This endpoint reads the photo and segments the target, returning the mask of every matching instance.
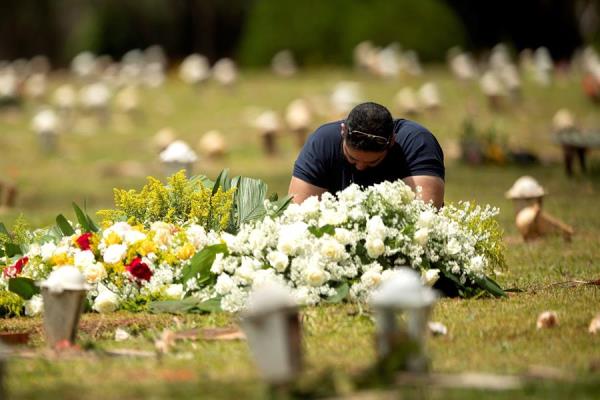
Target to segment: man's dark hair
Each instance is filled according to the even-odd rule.
[[[383,151],[387,146],[386,142],[373,137],[381,137],[389,143],[393,134],[393,119],[389,110],[385,107],[379,104],[371,102],[367,102],[358,105],[353,108],[346,119],[346,126],[349,132],[345,135],[345,139],[348,145],[355,149],[363,151]],[[368,134],[352,134],[355,131]]]

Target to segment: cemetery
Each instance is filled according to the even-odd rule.
[[[66,66],[55,67],[45,55],[0,61],[0,399],[359,398],[596,398],[600,390],[600,220],[597,208],[600,185],[599,110],[590,87],[600,84],[600,55],[593,46],[579,47],[567,64],[557,64],[544,46],[518,51],[503,42],[476,54],[457,46],[448,49],[444,62],[423,62],[418,52],[399,43],[376,43],[365,38],[347,55],[352,65],[304,66],[292,49],[281,48],[264,67],[247,67],[232,57],[212,59],[196,51],[180,59],[170,58],[160,44],[130,50],[118,58],[81,50]],[[444,152],[445,190],[442,208],[422,199],[423,192],[400,180],[363,187],[356,184],[295,203],[287,191],[297,155],[316,129],[330,121],[343,121],[357,104],[370,101],[385,105],[395,117],[419,122],[433,133]]]

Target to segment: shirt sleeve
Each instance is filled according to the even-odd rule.
[[[309,137],[302,149],[294,165],[293,172],[293,176],[313,185],[323,188],[327,188],[328,184],[325,152],[325,150],[321,140],[319,140],[319,136],[315,133]]]
[[[426,130],[416,130],[407,135],[406,142],[404,146],[405,156],[409,172],[409,176],[427,175],[428,176],[437,176],[444,180],[445,176],[444,157],[443,151],[437,140],[432,133]]]

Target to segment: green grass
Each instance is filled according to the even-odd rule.
[[[591,153],[591,174],[567,180],[559,163],[560,153],[550,137],[551,118],[558,108],[570,107],[588,129],[600,125],[600,113],[580,93],[578,76],[566,77],[545,90],[526,81],[522,101],[494,114],[488,109],[475,84],[458,84],[441,68],[429,68],[427,77],[439,83],[444,105],[440,112],[421,114],[413,118],[431,129],[445,148],[459,137],[463,117],[470,112],[479,128],[496,127],[512,146],[525,146],[540,155],[546,163],[536,167],[494,166],[471,167],[447,160],[446,201],[471,200],[501,207],[499,220],[506,233],[508,267],[497,279],[504,288],[520,288],[506,299],[440,300],[432,317],[449,328],[449,335],[429,339],[428,347],[433,372],[479,371],[506,374],[523,374],[533,366],[552,367],[575,376],[575,382],[535,382],[520,391],[484,395],[488,397],[597,398],[600,385],[598,366],[600,362],[600,336],[587,333],[588,322],[600,311],[600,287],[591,285],[571,286],[556,283],[600,278],[600,220],[597,207],[600,190],[599,154]],[[214,178],[223,167],[234,173],[263,178],[274,192],[285,193],[296,152],[292,136],[282,132],[279,156],[263,158],[257,132],[244,121],[250,105],[283,111],[288,102],[299,96],[325,97],[338,79],[361,81],[367,98],[392,106],[392,97],[402,85],[418,86],[425,78],[406,78],[393,82],[376,80],[344,70],[314,70],[292,79],[276,79],[261,71],[245,72],[238,87],[229,92],[211,83],[195,91],[173,80],[163,90],[146,92],[143,97],[144,118],[126,131],[117,125],[124,116],[113,117],[113,124],[90,137],[72,131],[61,136],[60,153],[52,156],[41,155],[28,127],[34,104],[17,114],[0,113],[0,169],[3,179],[15,182],[20,190],[16,208],[3,211],[0,219],[10,226],[22,212],[33,226],[49,225],[60,212],[72,218],[71,201],[86,202],[90,212],[112,206],[112,187],[141,189],[144,177],[127,178],[106,174],[106,167],[124,160],[140,161],[149,175],[161,176],[161,167],[149,140],[160,127],[171,126],[194,147],[203,132],[219,128],[228,138],[230,152],[223,160],[199,160],[195,171]],[[32,331],[30,346],[37,357],[11,359],[6,383],[12,399],[153,399],[202,397],[211,398],[262,398],[267,393],[252,362],[245,342],[180,342],[171,353],[157,359],[111,358],[94,351],[81,356],[56,359],[45,353],[40,318],[0,319],[0,331]],[[345,377],[354,374],[375,362],[371,314],[353,304],[303,309],[306,380],[332,369]],[[78,341],[98,349],[125,348],[150,349],[164,327],[174,329],[178,326],[172,316],[118,313],[106,316],[84,314]],[[518,239],[512,206],[502,195],[523,174],[535,176],[550,194],[544,202],[545,210],[575,227],[577,233],[570,244],[557,237],[527,244]],[[402,388],[390,397],[459,398],[481,398],[482,392],[428,388]],[[220,314],[178,316],[181,327],[227,326],[236,322],[236,316]],[[536,330],[536,316],[547,309],[557,311],[560,324],[552,329]],[[135,334],[132,340],[120,343],[113,341],[115,327],[122,327]],[[324,108],[314,125],[329,119]]]

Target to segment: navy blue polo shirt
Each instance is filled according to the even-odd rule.
[[[294,165],[293,176],[313,185],[323,188],[332,193],[342,190],[352,183],[365,187],[384,181],[394,181],[411,176],[422,175],[435,176],[445,179],[445,170],[441,146],[431,132],[424,127],[412,121],[397,118],[394,122],[395,142],[382,162],[361,172],[346,160],[342,150],[341,121],[329,123],[321,126],[308,138]]]

